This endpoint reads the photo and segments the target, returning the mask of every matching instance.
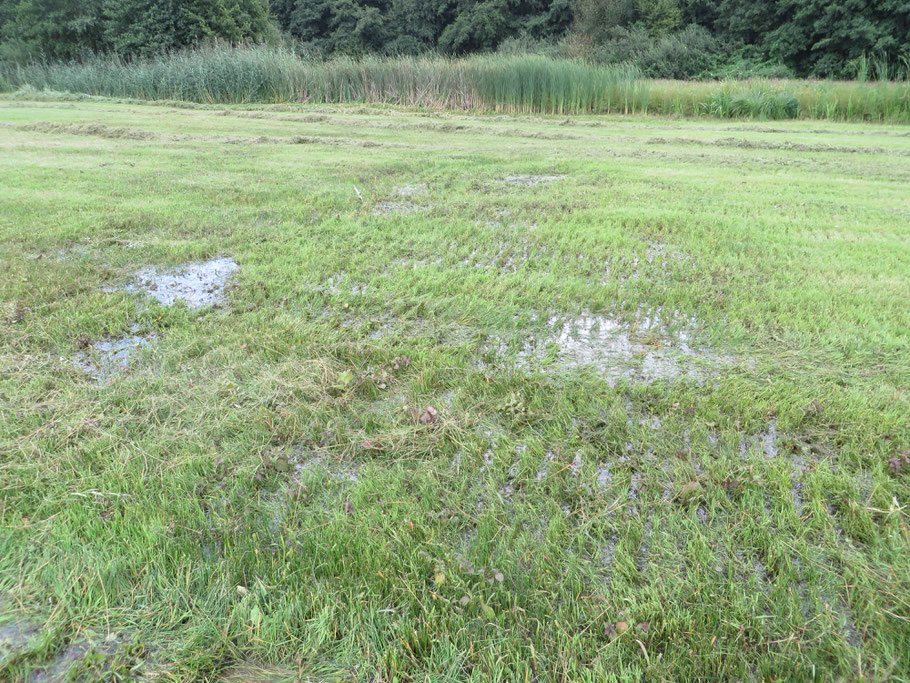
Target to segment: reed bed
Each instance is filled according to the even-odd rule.
[[[157,58],[127,62],[116,57],[96,58],[81,63],[9,65],[0,68],[0,78],[14,87],[23,86],[96,95],[154,100],[171,99],[211,104],[265,102],[336,103],[376,103],[442,109],[568,114],[572,113],[643,112],[647,107],[647,87],[635,68],[624,65],[593,65],[578,61],[549,59],[537,56],[448,58],[440,57],[369,57],[358,60],[347,58],[317,61],[300,58],[288,49],[213,46],[184,51]]]
[[[728,118],[779,119],[802,118],[910,123],[910,83],[885,81],[816,81],[794,80],[705,81],[699,82],[644,79],[634,66],[593,64],[579,60],[554,59],[533,55],[476,55],[462,59],[437,56],[306,59],[287,49],[259,46],[211,45],[144,60],[125,61],[116,57],[97,57],[77,63],[0,64],[0,87],[33,89],[148,100],[179,100],[207,104],[254,103],[369,103],[433,109],[558,114],[654,114],[687,116],[706,115]]]

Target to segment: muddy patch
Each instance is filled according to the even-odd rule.
[[[564,178],[566,175],[537,175],[513,174],[504,178],[505,183],[518,186],[531,187],[555,181]]]
[[[0,666],[13,654],[27,648],[30,644],[38,638],[41,632],[41,626],[33,622],[18,620],[10,620],[0,624]]]
[[[131,335],[90,344],[86,349],[78,352],[73,359],[74,365],[92,378],[99,384],[107,383],[128,370],[131,362],[137,353],[151,342],[151,336]]]
[[[140,674],[147,664],[144,660],[147,655],[144,647],[116,633],[112,633],[103,638],[80,638],[72,640],[52,654],[32,670],[26,680],[36,683],[48,683],[72,680],[125,680],[129,676]],[[24,653],[36,647],[41,647],[42,627],[36,623],[24,621],[12,621],[0,625],[0,667],[17,653]]]
[[[202,262],[188,264],[178,268],[161,270],[149,268],[137,272],[134,283],[124,288],[127,292],[144,294],[154,298],[163,305],[172,305],[182,300],[189,309],[198,309],[224,303],[224,287],[229,278],[240,267],[233,259],[221,257]]]
[[[35,683],[50,683],[55,681],[76,680],[78,676],[84,676],[84,681],[97,676],[101,678],[109,671],[109,666],[106,661],[117,649],[116,642],[94,645],[86,641],[78,641],[69,644],[57,654],[53,661],[44,668],[33,673],[29,680]]]
[[[542,369],[559,368],[590,368],[603,375],[612,386],[622,380],[645,383],[683,379],[702,381],[721,366],[731,364],[734,360],[708,348],[692,346],[691,341],[695,331],[694,322],[674,326],[675,330],[661,325],[658,316],[647,317],[630,326],[619,320],[606,315],[584,313],[578,317],[553,316],[547,322],[552,334],[548,339],[528,344],[516,355],[520,366],[540,365]]]

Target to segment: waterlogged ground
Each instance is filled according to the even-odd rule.
[[[2,679],[327,680],[903,680],[910,676],[910,557],[907,509],[910,486],[910,192],[910,131],[900,127],[640,118],[546,118],[427,113],[368,107],[187,107],[47,96],[40,101],[0,99],[0,651]]]

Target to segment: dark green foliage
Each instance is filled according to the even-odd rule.
[[[756,118],[774,120],[796,118],[800,111],[800,104],[797,98],[791,93],[763,88],[759,88],[744,92],[730,92],[725,89],[715,93],[705,107],[706,111],[716,116],[736,118]]]
[[[250,39],[260,39],[270,32],[269,11],[266,0],[108,0],[105,6],[105,38],[109,48],[123,55],[147,55],[175,49],[211,39],[221,39],[234,42]]]
[[[781,4],[786,14],[786,21],[774,27],[764,38],[763,42],[769,54],[786,62],[801,72],[824,76],[844,77],[850,75],[849,61],[866,54],[886,55],[892,57],[910,54],[910,3],[905,0],[842,0],[836,3],[825,0],[786,0]]]
[[[638,65],[646,75],[658,78],[688,78],[712,75],[722,54],[717,40],[705,29],[696,25],[691,25],[680,31],[656,39],[640,24],[627,28],[617,27],[606,35],[597,57],[605,62],[629,62]]]
[[[29,56],[39,56],[51,59],[72,59],[103,47],[102,0],[0,0],[0,58],[21,58]]]
[[[663,37],[678,29],[682,20],[681,10],[676,0],[637,0],[636,4],[639,16],[650,34],[655,37]]]
[[[791,75],[842,78],[870,75],[884,79],[906,78],[910,47],[910,0],[0,0],[0,60],[12,61],[81,59],[93,53],[114,53],[125,58],[155,55],[219,39],[231,43],[272,42],[280,36],[310,58],[331,55],[415,55],[432,52],[460,55],[498,50],[504,45],[514,54],[518,46],[529,52],[597,61],[628,61],[654,77],[681,78],[775,76]]]
[[[34,58],[65,60],[80,58],[92,53],[112,51],[125,56],[147,55],[176,49],[214,39],[236,42],[248,40],[261,40],[276,32],[271,22],[268,0],[0,0],[0,58],[19,60]]]

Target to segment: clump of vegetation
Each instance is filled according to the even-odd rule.
[[[777,119],[802,117],[839,120],[910,121],[910,83],[888,81],[838,82],[760,79],[719,83],[707,81],[655,80],[645,78],[639,68],[629,64],[602,65],[577,59],[562,59],[536,54],[492,54],[455,58],[432,56],[306,58],[286,48],[217,44],[146,58],[93,57],[86,60],[63,63],[0,64],[0,81],[6,80],[11,87],[148,100],[176,100],[200,103],[378,103],[434,109],[563,114],[647,113],[691,116],[708,114],[723,117]]]
[[[735,85],[731,87],[725,87],[713,93],[710,100],[704,104],[705,109],[712,115],[729,118],[756,118],[774,120],[793,118],[798,116],[800,108],[799,100],[791,93],[760,85],[744,91],[738,90]]]
[[[597,65],[575,60],[557,60],[531,55],[509,57],[477,56],[460,59],[436,57],[366,57],[362,59],[343,57],[327,60],[303,58],[286,49],[261,46],[237,47],[213,45],[153,58],[131,60],[97,57],[79,63],[37,63],[7,67],[5,75],[15,85],[104,96],[129,97],[153,100],[170,99],[207,103],[282,102],[331,103],[381,103],[444,109],[470,109],[515,112],[579,113],[644,112],[647,108],[647,85],[635,67],[624,65]]]

